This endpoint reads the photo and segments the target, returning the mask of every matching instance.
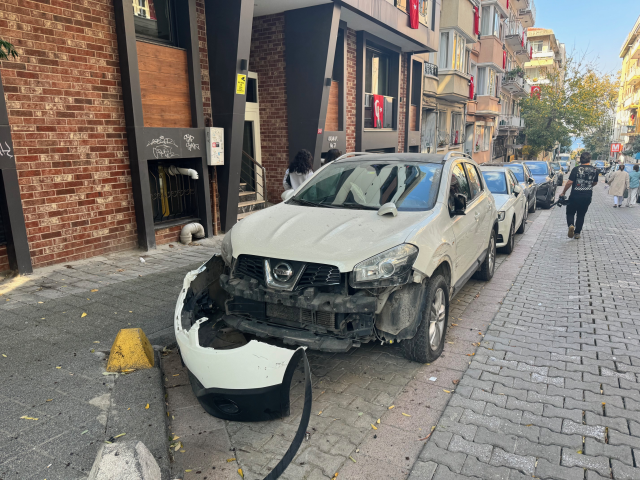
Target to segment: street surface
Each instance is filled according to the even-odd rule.
[[[555,479],[639,479],[640,437],[640,322],[639,309],[640,207],[613,209],[602,183],[596,188],[581,240],[568,240],[563,209],[541,210],[530,216],[526,233],[518,236],[514,253],[498,256],[496,274],[491,282],[470,281],[453,301],[444,355],[428,366],[405,361],[397,347],[369,344],[343,355],[308,352],[313,374],[314,402],[308,437],[282,478],[289,479],[374,479]],[[142,327],[154,345],[165,346],[172,342],[172,311],[184,274],[217,251],[218,240],[196,247],[162,247],[139,262],[139,253],[133,252],[40,270],[23,285],[0,296],[2,386],[0,396],[0,479],[85,479],[101,442],[121,433],[143,441],[158,460],[165,479],[236,479],[240,468],[247,480],[263,479],[287,450],[299,422],[303,397],[301,372],[294,375],[291,416],[279,421],[252,423],[225,422],[207,415],[197,403],[176,351],[157,356],[163,367],[115,377],[103,375],[107,351],[119,328]]]

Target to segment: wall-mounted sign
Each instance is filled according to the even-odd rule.
[[[237,77],[236,94],[245,95],[246,93],[246,78],[247,76],[242,74],[238,74]]]
[[[207,143],[207,163],[209,166],[224,165],[224,128],[209,127],[204,129]]]
[[[611,146],[611,153],[620,153],[622,150],[622,144],[618,143],[612,143]]]

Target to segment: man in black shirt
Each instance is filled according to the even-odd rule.
[[[585,216],[591,203],[593,186],[597,185],[598,181],[598,172],[596,168],[590,165],[591,155],[587,152],[583,152],[580,157],[580,164],[572,169],[569,178],[562,191],[561,196],[572,186],[572,190],[567,207],[567,223],[569,228],[568,233],[569,238],[575,238],[579,240]]]

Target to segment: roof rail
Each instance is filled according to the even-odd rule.
[[[354,156],[371,155],[376,153],[368,152],[349,152],[347,153],[346,153],[337,158],[335,161],[343,159],[349,157]]]
[[[462,152],[452,151],[451,151],[446,153],[444,157],[442,162],[444,163],[454,156],[459,156],[471,159],[472,157],[468,154]]]

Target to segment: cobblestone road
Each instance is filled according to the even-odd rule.
[[[563,209],[554,209],[541,234],[491,325],[469,368],[460,382],[434,432],[413,468],[410,480],[477,479],[512,480],[530,478],[573,480],[616,479],[640,479],[640,387],[640,285],[640,208],[613,209],[602,183],[595,189],[593,202],[580,241],[566,238]]]

